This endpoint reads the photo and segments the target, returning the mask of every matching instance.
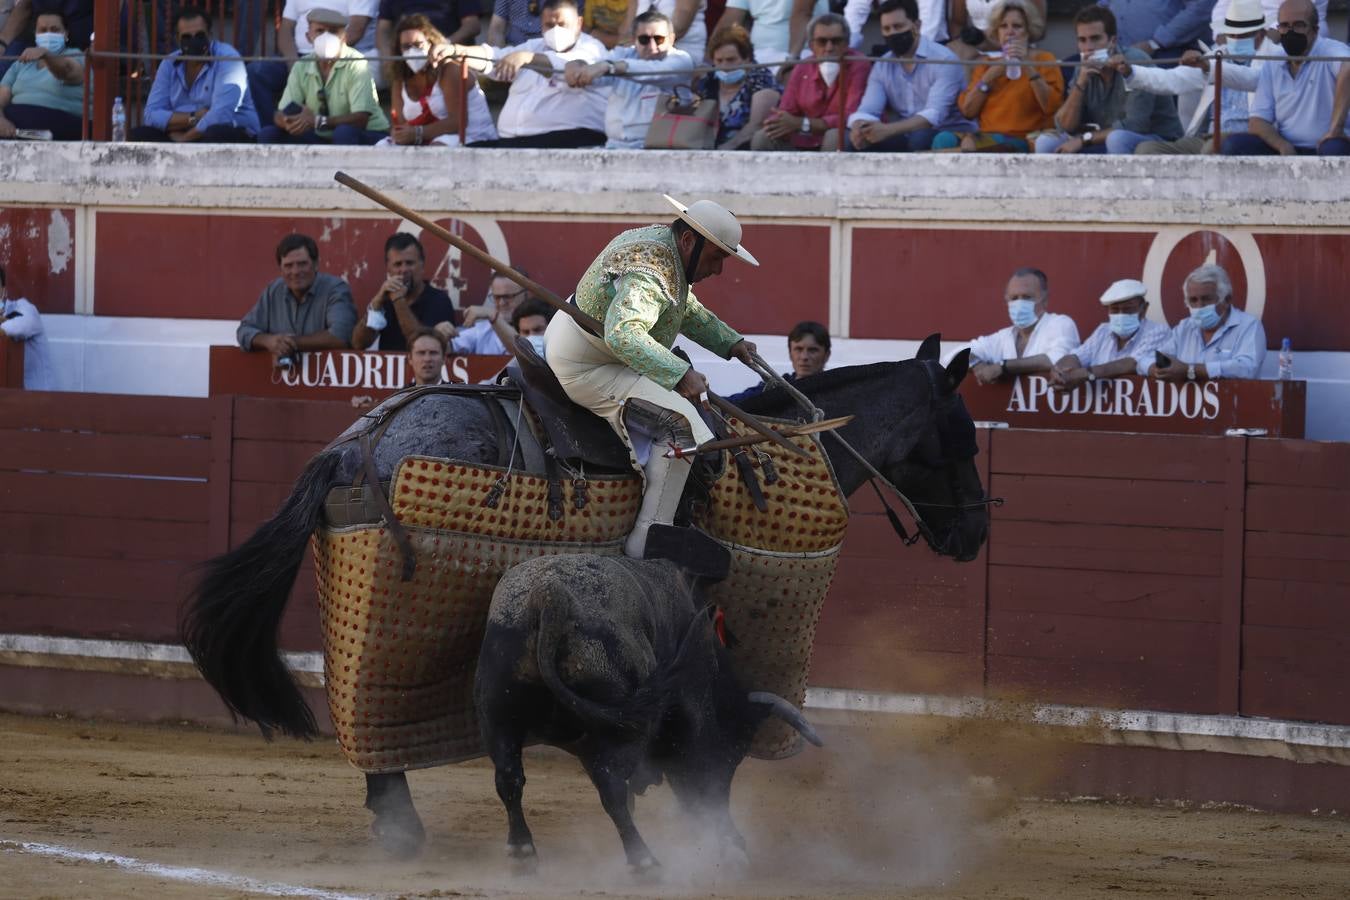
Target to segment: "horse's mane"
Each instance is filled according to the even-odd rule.
[[[871,382],[881,380],[892,375],[908,361],[887,361],[883,362],[830,369],[792,382],[794,387],[809,398],[814,398],[817,394],[848,388],[860,382]],[[768,414],[785,406],[796,408],[794,400],[778,385],[770,385],[761,393],[744,400],[741,405],[749,413]]]

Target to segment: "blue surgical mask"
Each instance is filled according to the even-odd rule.
[[[1252,37],[1247,38],[1228,38],[1227,43],[1228,55],[1236,59],[1249,60],[1256,52],[1256,39]]]
[[[1024,298],[1008,301],[1008,310],[1010,319],[1013,325],[1019,328],[1028,328],[1037,321],[1037,315],[1035,311],[1036,301]]]
[[[743,69],[727,70],[719,70],[715,71],[714,75],[720,81],[724,83],[733,84],[743,81],[746,76],[747,70]]]
[[[66,37],[63,33],[47,32],[35,35],[35,43],[48,53],[53,55],[58,54],[66,47]]]
[[[1138,314],[1124,313],[1113,313],[1109,315],[1110,328],[1115,335],[1122,338],[1129,338],[1137,332],[1141,325],[1141,320]]]
[[[1221,317],[1217,309],[1217,304],[1212,304],[1195,308],[1191,308],[1190,313],[1191,317],[1201,329],[1206,331],[1211,330],[1218,324]]]
[[[545,335],[528,335],[527,339],[537,353],[541,358],[545,358]]]

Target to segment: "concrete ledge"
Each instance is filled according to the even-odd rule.
[[[1295,228],[1336,228],[1350,226],[1350,160],[1327,158],[1057,157],[1005,154],[848,154],[466,149],[227,146],[20,142],[9,146],[0,161],[0,203],[169,209],[216,208],[362,212],[376,207],[331,180],[340,169],[433,214],[472,213],[668,217],[662,192],[733,200],[737,213],[750,218],[973,223],[1195,224]]]

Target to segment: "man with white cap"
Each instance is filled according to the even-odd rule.
[[[624,550],[629,557],[644,558],[649,528],[654,524],[671,525],[693,462],[689,457],[669,459],[663,453],[669,443],[687,449],[713,438],[694,406],[709,390],[706,378],[670,349],[680,333],[725,359],[735,357],[748,364],[757,348],[698,302],[690,288],[695,283],[720,273],[727,256],[758,266],[754,257],[741,245],[742,226],[730,212],[712,201],[700,200],[688,207],[667,196],[680,217],[670,225],[651,225],[625,231],[612,240],[584,273],[573,296],[576,306],[602,324],[603,332],[598,338],[584,331],[570,316],[554,315],[546,333],[546,359],[570,399],[607,420],[629,447],[644,472],[646,485],[641,508]]]
[[[1147,319],[1147,288],[1140,280],[1127,279],[1114,282],[1099,299],[1109,315],[1107,321],[1099,325],[1088,339],[1056,363],[1049,376],[1052,388],[1070,390],[1085,382],[1131,374],[1145,374],[1155,358],[1155,351],[1169,340],[1170,330],[1164,323]]]
[[[1232,0],[1226,6],[1221,2],[1216,8],[1214,28],[1218,48],[1223,54],[1223,88],[1220,100],[1220,123],[1223,134],[1246,133],[1249,123],[1249,103],[1258,83],[1263,60],[1252,60],[1260,52],[1266,36],[1266,20],[1262,0]],[[1213,152],[1214,94],[1215,67],[1200,51],[1188,50],[1182,55],[1179,66],[1168,68],[1152,66],[1133,66],[1121,56],[1113,59],[1112,64],[1125,78],[1127,90],[1162,95],[1181,95],[1194,91],[1202,91],[1201,99],[1187,127],[1185,136],[1175,141],[1144,141],[1135,148],[1135,154],[1192,154]],[[1219,8],[1226,8],[1226,13],[1219,15]]]

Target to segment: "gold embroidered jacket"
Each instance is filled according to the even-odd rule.
[[[679,333],[724,358],[742,337],[701,304],[687,287],[678,249],[669,225],[652,225],[626,231],[614,238],[583,275],[574,294],[579,308],[603,324],[603,341],[622,362],[667,389],[673,389],[690,366],[669,351]]]

